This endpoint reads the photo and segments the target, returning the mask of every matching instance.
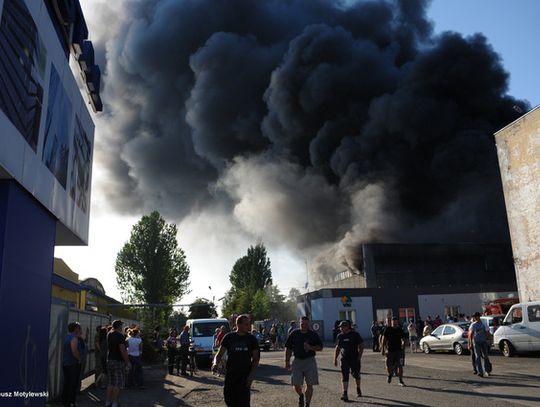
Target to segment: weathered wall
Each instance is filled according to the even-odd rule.
[[[520,300],[525,301],[540,300],[540,153],[540,106],[533,110],[495,134],[508,217]]]

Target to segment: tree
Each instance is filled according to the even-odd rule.
[[[217,316],[217,312],[214,303],[206,299],[202,298],[198,298],[189,306],[189,313],[188,318],[191,319],[210,318],[214,318]]]
[[[255,247],[251,246],[248,250],[246,255],[236,261],[230,274],[230,282],[235,289],[251,288],[255,292],[260,289],[264,289],[272,283],[271,264],[267,254],[265,246],[262,244],[257,244]]]
[[[149,215],[145,215],[132,229],[130,239],[118,253],[115,266],[117,283],[120,289],[123,301],[132,303],[171,304],[178,300],[188,292],[189,282],[189,268],[183,250],[177,245],[177,227],[173,224],[167,224],[158,212],[154,211]],[[153,311],[151,321],[152,325],[163,324],[173,308],[160,308],[157,317]]]

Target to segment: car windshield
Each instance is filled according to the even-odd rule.
[[[197,323],[193,324],[193,332],[192,337],[206,337],[213,336],[215,332],[216,328],[219,328],[225,324],[226,330],[227,333],[229,330],[226,324],[222,320],[217,322],[213,322]]]

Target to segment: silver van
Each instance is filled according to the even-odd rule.
[[[515,304],[511,307],[506,316],[502,324],[494,333],[494,347],[500,349],[504,356],[508,357],[520,352],[540,351],[540,301]]]

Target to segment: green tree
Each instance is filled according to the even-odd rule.
[[[265,246],[262,244],[258,244],[254,247],[252,246],[248,249],[247,254],[236,261],[230,274],[230,282],[235,289],[251,288],[255,292],[260,289],[264,289],[272,283],[271,264],[270,260],[267,256],[267,252]]]
[[[198,298],[190,305],[189,310],[188,318],[190,319],[211,318],[215,318],[217,315],[216,309],[214,303],[206,299],[202,298]]]
[[[154,211],[149,215],[145,215],[132,229],[130,239],[118,253],[115,267],[117,284],[120,289],[122,298],[125,302],[136,303],[148,303],[171,304],[180,299],[188,292],[189,282],[189,268],[183,250],[177,245],[177,227],[173,224],[167,224],[158,212]],[[156,312],[148,313],[145,319],[153,325],[164,324],[173,308],[161,308]]]

